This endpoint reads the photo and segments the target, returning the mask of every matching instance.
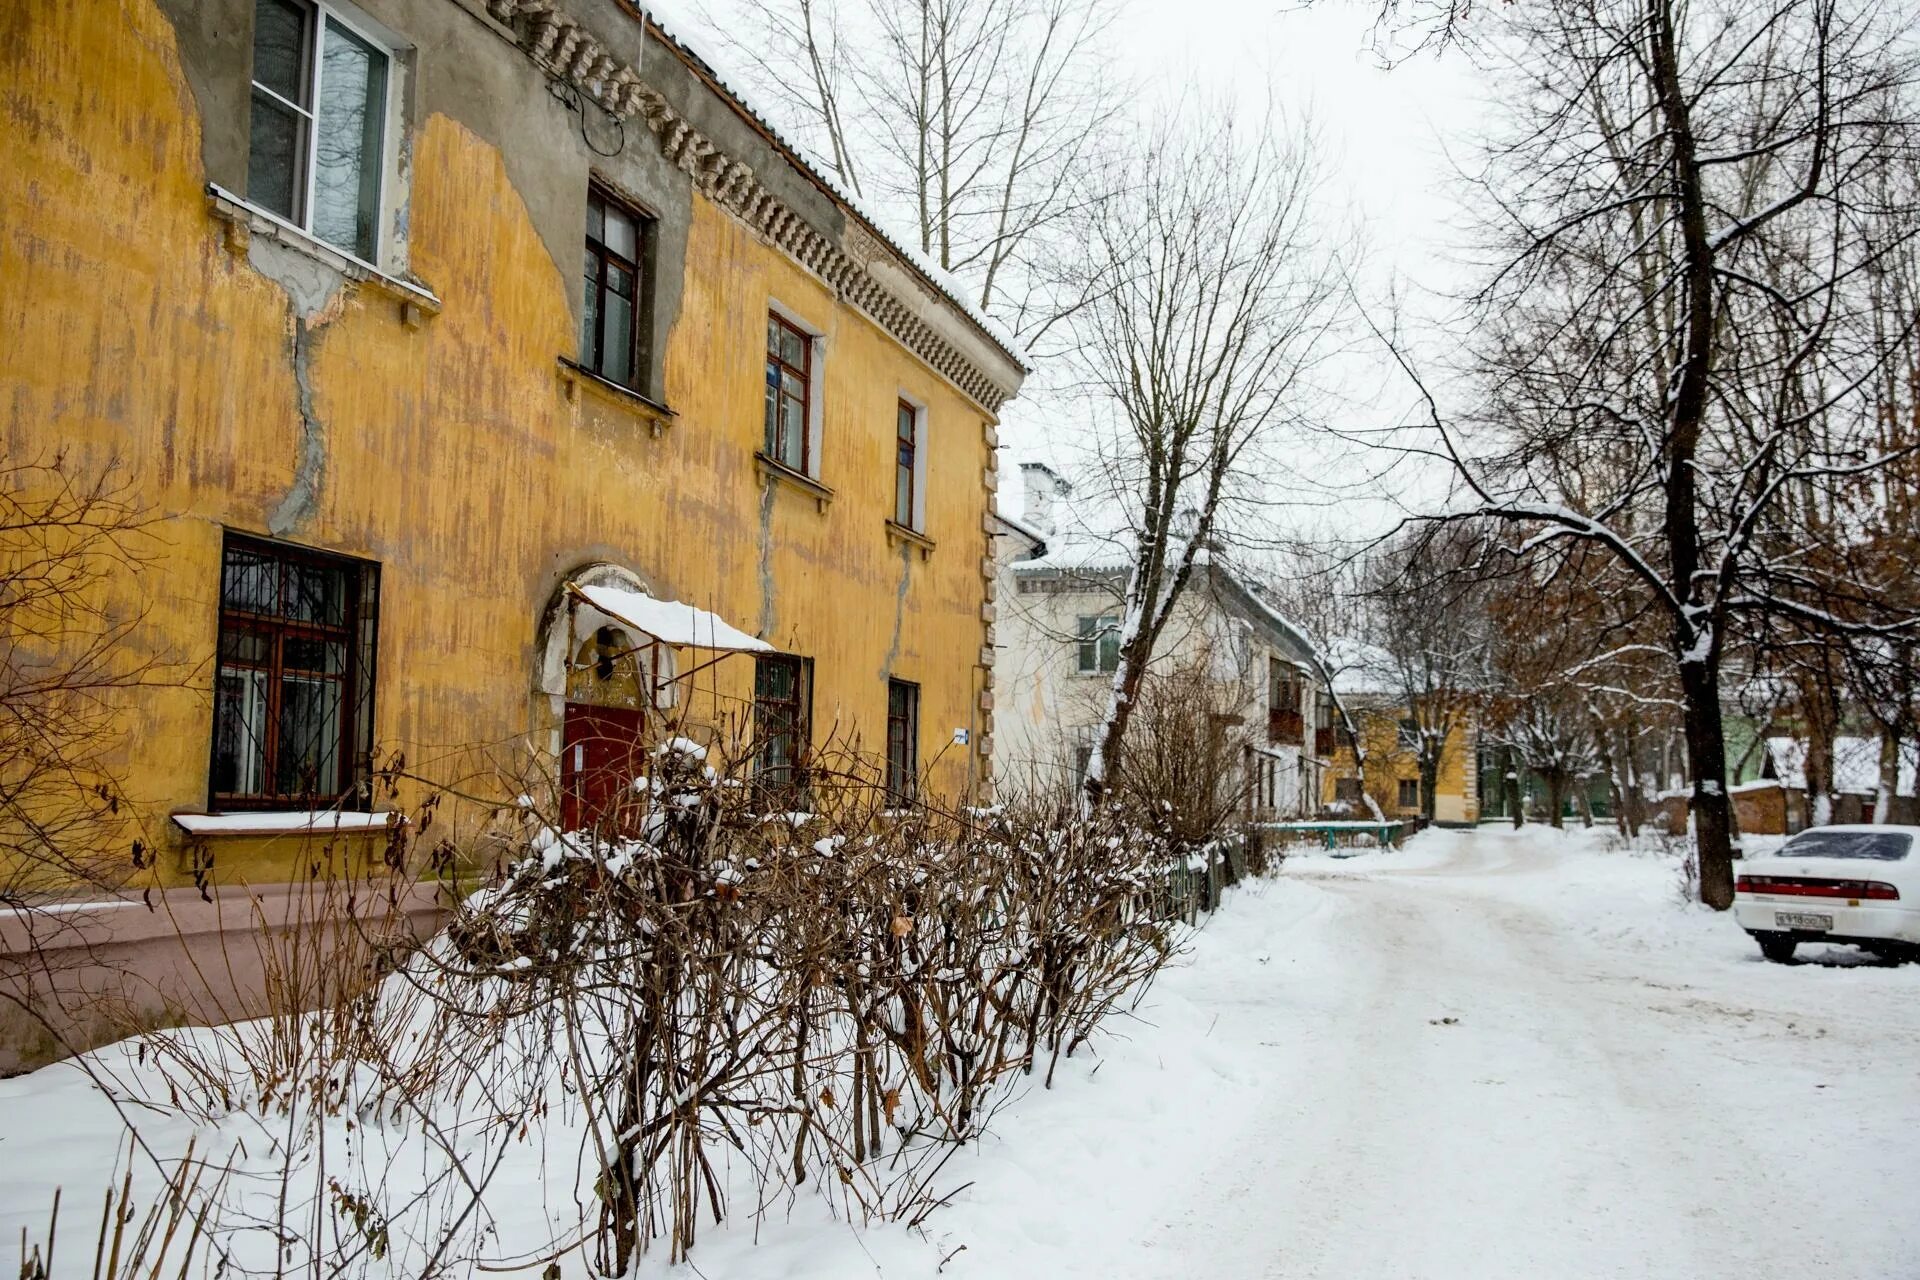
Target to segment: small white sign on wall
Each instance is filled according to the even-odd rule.
[[[957,745],[965,745],[969,743],[970,731],[964,727],[956,727],[953,732],[953,742]]]

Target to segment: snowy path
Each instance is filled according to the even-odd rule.
[[[983,1157],[983,1176],[1016,1184],[981,1191],[942,1228],[963,1253],[946,1274],[983,1277],[1254,1278],[1735,1277],[1814,1276],[1884,1280],[1920,1276],[1920,969],[1765,966],[1730,921],[1672,907],[1667,863],[1593,852],[1545,833],[1440,837],[1416,854],[1294,867],[1282,883],[1245,894],[1209,926],[1191,969],[1171,975],[1195,1054],[1193,1089],[1182,1105],[1139,1115],[1086,1110],[1080,1139],[1102,1148],[1088,1164],[1064,1137],[1011,1124],[1004,1151]],[[1023,1122],[1057,1102],[1076,1112],[1089,1100],[1054,1095],[1021,1116]],[[1593,902],[1594,919],[1575,923],[1575,902]],[[1046,1155],[1059,1155],[1064,1178],[1048,1177]]]

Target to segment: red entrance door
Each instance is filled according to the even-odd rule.
[[[644,715],[639,709],[599,706],[570,702],[565,705],[561,770],[563,827],[576,831],[600,822],[628,792],[634,778],[644,772],[640,742]]]

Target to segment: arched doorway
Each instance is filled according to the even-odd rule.
[[[539,633],[537,691],[549,706],[564,828],[574,830],[597,823],[618,810],[633,781],[647,771],[642,746],[669,730],[683,736],[691,730],[679,691],[688,678],[733,653],[772,654],[772,647],[702,608],[654,596],[632,571],[601,561],[576,570],[559,584],[545,610]],[[684,651],[706,655],[683,671],[677,655]]]
[[[562,718],[560,775],[563,825],[569,831],[596,824],[611,815],[636,778],[645,771],[641,745],[646,737],[646,716],[651,704],[651,677],[641,659],[645,652],[623,628],[604,624],[590,632],[579,645],[568,665]]]

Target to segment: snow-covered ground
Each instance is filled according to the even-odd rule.
[[[856,1233],[803,1196],[780,1221],[703,1235],[690,1270],[650,1263],[642,1274],[720,1280],[969,1277],[1417,1280],[1621,1277],[1899,1279],[1920,1274],[1920,966],[1883,967],[1838,948],[1791,968],[1766,964],[1729,918],[1682,904],[1674,861],[1605,848],[1602,833],[1527,830],[1424,834],[1401,852],[1293,858],[1280,878],[1241,888],[1100,1051],[1063,1069],[1053,1091],[1032,1088],[1001,1114],[992,1135],[948,1164],[953,1199],[917,1233],[898,1226]],[[116,1122],[68,1067],[0,1083],[0,1240],[43,1218],[52,1179],[67,1176],[98,1203]]]

